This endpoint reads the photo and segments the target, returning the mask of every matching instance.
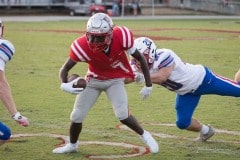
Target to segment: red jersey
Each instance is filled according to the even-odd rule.
[[[93,52],[89,47],[87,40],[86,35],[84,35],[78,38],[72,43],[69,55],[72,60],[76,62],[83,62],[88,63],[88,71],[87,75],[92,76],[98,79],[102,80],[118,78],[130,78],[134,79],[134,75],[130,65],[129,63],[128,56],[127,56],[125,51],[132,47],[134,42],[132,33],[128,28],[124,27],[114,27],[112,40],[110,46],[110,50],[108,55],[106,55],[103,51],[98,53],[93,53]]]

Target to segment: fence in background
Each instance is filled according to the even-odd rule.
[[[155,15],[155,10],[163,8],[163,7],[178,8],[188,9],[198,11],[205,11],[218,13],[223,14],[240,15],[240,2],[236,2],[228,0],[139,0],[142,2],[138,4],[141,6],[139,7],[152,9],[152,15]],[[0,0],[0,9],[22,8],[26,8],[30,9],[36,7],[48,8],[49,9],[56,7],[63,7],[67,8],[69,5],[69,3],[76,3],[76,1],[80,5],[84,3],[99,3],[104,5],[108,7],[109,8],[112,6],[113,0]],[[126,6],[130,6],[132,1],[133,0],[122,0],[123,4],[121,5]]]
[[[167,4],[171,7],[183,8],[188,9],[192,9],[198,11],[206,11],[219,13],[224,14],[229,14],[240,15],[240,2],[236,2],[229,0],[168,0],[169,4]]]

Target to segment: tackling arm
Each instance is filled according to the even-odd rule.
[[[171,64],[173,65],[167,67],[161,68],[158,72],[154,73],[151,74],[151,79],[153,83],[157,84],[161,84],[167,80],[171,74],[175,66],[175,63]]]
[[[17,111],[13,98],[10,86],[7,81],[5,75],[4,71],[0,70],[0,98],[5,106],[8,110],[14,120],[18,122],[19,124],[25,127],[29,125],[29,123],[28,118],[21,115],[20,112]]]
[[[16,106],[15,106],[12,95],[10,87],[7,81],[5,76],[4,71],[1,71],[0,69],[0,98],[8,110],[11,115],[12,116],[16,114],[17,112]]]

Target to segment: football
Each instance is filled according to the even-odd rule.
[[[73,84],[73,88],[84,88],[85,90],[87,83],[85,79],[81,77],[78,81]],[[71,74],[73,75],[68,76],[68,82],[70,82],[79,77],[80,77],[80,76],[76,74]]]

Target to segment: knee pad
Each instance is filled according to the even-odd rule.
[[[177,122],[176,120],[176,126],[180,129],[184,129],[188,128],[191,122],[183,121],[178,120]]]
[[[4,124],[0,122],[0,140],[6,140],[10,139],[11,133],[11,132],[10,128],[5,125]]]

